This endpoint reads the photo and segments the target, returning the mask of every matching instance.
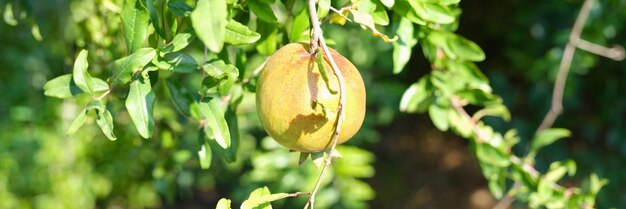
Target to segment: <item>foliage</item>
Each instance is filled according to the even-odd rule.
[[[271,208],[270,204],[287,208],[304,205],[302,197],[279,200],[312,188],[318,172],[312,161],[296,166],[298,155],[282,148],[262,132],[254,111],[254,95],[257,70],[268,56],[287,42],[307,41],[310,25],[305,1],[167,0],[73,0],[59,6],[70,11],[69,15],[43,24],[46,12],[58,13],[55,0],[36,6],[30,1],[0,1],[5,22],[21,35],[27,34],[36,41],[18,42],[18,37],[2,36],[12,54],[0,59],[5,63],[14,58],[25,61],[13,64],[13,69],[32,69],[30,75],[6,73],[7,86],[44,89],[30,94],[60,98],[64,100],[52,100],[30,95],[8,94],[6,104],[18,103],[3,110],[11,116],[1,121],[3,130],[0,151],[0,186],[0,208],[32,207],[93,208],[97,205],[141,208],[159,206],[161,201],[172,202],[195,187],[203,191],[225,187],[230,199],[214,197],[217,208],[230,208],[231,202],[241,204],[243,208]],[[405,90],[403,95],[370,90],[368,97],[389,97],[396,102],[368,101],[368,105],[382,108],[379,115],[369,115],[358,137],[366,140],[337,148],[344,157],[333,162],[331,174],[324,176],[316,207],[321,208],[366,208],[366,201],[374,199],[374,191],[361,179],[373,176],[374,154],[355,146],[376,141],[374,126],[388,124],[383,110],[398,109],[405,112],[428,114],[435,126],[442,131],[450,130],[467,139],[496,198],[511,195],[534,208],[592,207],[600,190],[607,182],[594,172],[582,186],[566,187],[561,184],[565,175],[574,176],[578,168],[572,159],[549,163],[549,168],[540,173],[534,166],[544,147],[572,134],[566,129],[549,129],[535,134],[528,146],[515,129],[506,130],[481,120],[485,117],[511,119],[511,114],[476,64],[487,57],[479,45],[456,33],[461,13],[458,0],[437,1],[391,0],[329,1],[319,0],[318,13],[323,22],[324,36],[359,67],[386,65],[389,72],[364,71],[366,86],[381,86]],[[376,75],[407,74],[405,67],[421,52],[432,69],[407,88],[394,86],[393,82],[375,82]],[[20,48],[34,49],[39,45],[49,53],[34,53]],[[516,147],[530,147],[527,152],[515,153]],[[370,51],[390,52],[391,58]],[[37,114],[45,115],[45,120],[35,120]],[[16,85],[26,79],[30,85]],[[330,11],[330,7],[339,8],[339,13]]]

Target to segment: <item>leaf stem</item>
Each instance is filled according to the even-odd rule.
[[[326,44],[321,30],[316,11],[315,0],[308,0],[308,6],[312,28],[310,52],[311,56],[315,56],[319,47],[321,47],[324,54],[327,58],[336,77],[337,77],[339,88],[339,102],[337,112],[338,112],[334,130],[331,141],[331,146],[319,176],[309,199],[304,207],[305,209],[314,208],[315,196],[320,187],[321,181],[325,173],[331,162],[332,158],[331,153],[335,150],[341,127],[341,125],[345,117],[344,113],[345,97],[345,82],[340,70],[333,58]]]

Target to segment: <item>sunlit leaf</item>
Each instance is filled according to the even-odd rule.
[[[487,143],[477,143],[476,148],[476,154],[479,159],[485,163],[496,166],[501,167],[505,167],[509,165],[510,165],[511,161],[509,160],[509,156],[507,155],[502,151],[498,149]]]
[[[200,113],[205,121],[206,126],[205,128],[209,128],[211,131],[211,135],[206,135],[211,139],[215,139],[220,146],[225,149],[229,148],[231,145],[231,138],[228,126],[224,116],[224,111],[219,102],[217,98],[206,98],[199,102],[198,106]]]
[[[394,6],[395,1],[393,0],[380,0],[381,3],[388,8],[390,8]]]
[[[206,46],[210,50],[217,53],[221,51],[223,47],[226,30],[226,26],[228,22],[228,17],[226,1],[224,0],[197,0],[196,7],[191,14],[192,25],[198,37]]]
[[[134,53],[126,57],[119,59],[114,62],[114,71],[111,79],[113,85],[116,85],[128,83],[131,79],[133,74],[134,73],[140,70],[152,60],[156,55],[156,51],[152,48],[143,48],[138,50]]]
[[[406,65],[410,59],[412,51],[412,48],[416,45],[418,41],[415,37],[414,32],[413,23],[409,20],[405,18],[401,18],[395,32],[399,38],[398,41],[393,42],[393,66],[393,74],[399,74]]]
[[[201,150],[197,152],[199,157],[200,167],[203,169],[209,169],[211,165],[212,157],[212,152],[211,148],[208,143],[204,143],[201,147]]]
[[[87,109],[84,109],[79,113],[71,124],[66,133],[66,135],[70,136],[74,134],[78,129],[80,129],[86,121],[87,117]]]
[[[188,73],[193,72],[198,70],[198,66],[196,60],[191,56],[186,53],[178,51],[178,52],[167,53],[163,57],[159,57],[158,60],[153,60],[153,62],[157,67],[161,69],[168,70],[180,73]]]
[[[155,99],[155,94],[152,90],[152,88],[149,80],[138,79],[133,81],[130,85],[128,96],[125,103],[126,107],[131,118],[137,130],[143,138],[150,138],[152,135],[154,124],[153,111]]]
[[[268,188],[266,187],[262,187],[264,188],[259,188],[255,190],[249,195],[248,199],[243,202],[241,206],[241,209],[270,209],[272,208],[270,204],[269,203],[273,201],[285,198],[289,196],[289,194],[285,193],[281,193],[271,194]]]
[[[323,18],[327,15],[330,9],[331,5],[331,0],[318,0],[317,11],[318,18],[322,19]]]
[[[542,131],[536,134],[532,141],[529,153],[529,156],[534,156],[534,155],[539,149],[543,147],[551,144],[560,139],[565,137],[569,137],[571,134],[570,130],[560,128],[551,128],[543,130]]]
[[[351,10],[352,15],[355,22],[364,26],[372,31],[373,35],[381,38],[386,42],[392,42],[397,40],[399,38],[396,36],[392,37],[394,38],[389,38],[388,36],[384,34],[379,32],[375,27],[375,24],[373,19],[371,15],[369,14],[360,12],[356,10]]]
[[[218,202],[216,208],[217,209],[231,209],[231,200],[225,198],[221,198]]]
[[[261,54],[266,55],[270,55],[276,51],[278,42],[278,28],[273,24],[262,21],[257,21],[257,32],[261,34],[261,39],[257,42],[256,47],[257,51]]]
[[[309,16],[307,10],[302,10],[300,13],[295,16],[293,21],[291,24],[291,29],[289,35],[289,40],[292,42],[302,41],[308,39],[308,33],[304,33],[309,29],[310,24],[309,20]]]
[[[50,80],[43,86],[45,96],[61,98],[70,98],[84,92],[73,82],[72,78],[72,74],[67,74],[65,75],[59,76]],[[109,89],[109,85],[104,81],[98,78],[92,78],[93,90],[95,92],[107,90]]]
[[[88,53],[85,49],[81,50],[75,61],[72,74],[74,83],[84,92],[89,93],[87,94],[93,95],[94,91],[93,90],[93,83],[92,78],[89,74],[87,70],[88,66],[87,57]]]
[[[262,38],[260,34],[253,31],[245,25],[242,24],[232,19],[231,18],[226,26],[225,42],[229,44],[236,45],[250,44],[255,42]]]
[[[428,88],[428,81],[427,77],[421,79],[416,83],[412,84],[404,93],[401,99],[400,104],[400,111],[411,113],[418,112],[423,103],[428,103],[427,99],[431,94]]]
[[[125,0],[123,8],[120,15],[122,22],[128,52],[132,53],[142,47],[147,38],[148,34],[148,30],[150,17],[146,7],[143,5],[141,0]]]
[[[176,34],[171,42],[162,49],[163,52],[167,53],[179,51],[183,49],[189,45],[194,39],[194,34],[190,32],[183,32]]]
[[[87,106],[87,110],[95,109],[96,111],[96,122],[102,131],[108,139],[112,140],[116,140],[116,138],[113,132],[114,127],[111,113],[109,112],[101,101],[97,100],[93,100],[89,102]]]
[[[447,42],[450,51],[464,60],[476,62],[481,61],[485,59],[485,55],[481,48],[477,44],[458,35],[454,35],[454,36],[447,39],[448,43]]]

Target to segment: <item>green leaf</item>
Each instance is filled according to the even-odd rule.
[[[210,139],[215,139],[218,144],[223,148],[226,149],[231,146],[231,138],[228,126],[224,116],[224,112],[217,98],[205,98],[198,103],[198,106],[200,113],[205,121],[206,124],[205,129],[209,129],[211,133],[206,136]]]
[[[410,86],[404,93],[401,99],[400,104],[400,108],[399,106],[400,111],[405,112],[412,113],[426,110],[424,106],[430,105],[428,99],[431,95],[430,89],[428,87],[428,76],[425,76],[415,83]]]
[[[198,153],[199,158],[200,166],[202,169],[209,169],[211,164],[212,158],[212,152],[211,148],[208,143],[204,143],[201,148],[201,149]]]
[[[132,82],[130,86],[129,93],[125,103],[126,107],[131,118],[136,128],[140,134],[144,138],[150,138],[152,135],[154,124],[153,111],[155,98],[155,94],[152,90],[152,88],[149,80],[137,79]]]
[[[393,62],[394,64],[393,69],[393,73],[396,74],[400,73],[406,65],[410,59],[413,47],[417,44],[418,40],[414,37],[414,30],[413,23],[409,19],[405,18],[401,18],[397,27],[396,31],[395,31],[399,38],[397,42],[393,42]]]
[[[195,59],[191,56],[186,53],[182,52],[171,52],[173,53],[168,53],[163,56],[158,58],[158,60],[153,60],[153,64],[154,64],[159,68],[164,70],[168,70],[180,73],[190,73],[195,71],[198,69],[198,65]]]
[[[218,93],[223,95],[228,94],[228,92],[239,75],[239,71],[235,66],[230,64],[226,64],[221,60],[217,60],[208,63],[202,66],[203,69],[208,75],[203,81],[201,89],[199,90],[200,94],[205,96]]]
[[[296,42],[306,40],[308,39],[308,33],[304,33],[309,29],[310,24],[309,20],[309,16],[307,10],[303,10],[295,16],[293,22],[291,23],[291,27],[289,35],[289,40],[292,42]]]
[[[159,23],[159,19],[157,9],[155,5],[155,0],[146,0],[146,5],[150,20],[155,30],[161,38],[165,38],[165,33],[162,28],[161,24]]]
[[[101,129],[105,135],[105,136],[111,140],[116,140],[116,138],[113,132],[114,127],[111,113],[107,110],[103,103],[102,104],[100,100],[93,100],[88,103],[86,110],[96,109],[96,122]]]
[[[231,200],[225,198],[221,198],[218,202],[216,208],[217,209],[231,209]]]
[[[507,155],[502,151],[496,148],[489,144],[485,143],[477,143],[476,148],[476,154],[478,159],[483,163],[496,166],[499,167],[505,167],[511,164],[510,159],[509,161],[509,156]]]
[[[381,3],[388,8],[392,8],[393,7],[395,2],[393,1],[395,0],[380,0]]]
[[[78,114],[68,129],[66,133],[66,135],[70,136],[74,134],[79,128],[83,126],[86,121],[87,117],[87,109],[84,109]]]
[[[249,9],[259,18],[264,21],[269,23],[273,23],[277,22],[277,19],[273,11],[269,5],[269,4],[263,2],[258,0],[251,0],[247,1]]]
[[[3,16],[5,23],[6,23],[11,26],[14,26],[18,25],[18,21],[15,18],[15,16],[13,12],[13,7],[11,3],[7,3],[4,9]]]
[[[126,57],[119,59],[114,62],[114,71],[111,79],[113,85],[125,84],[130,81],[134,73],[140,70],[152,60],[156,55],[156,51],[152,48],[143,48],[138,50],[134,53]]]
[[[482,61],[485,59],[485,55],[481,48],[475,43],[461,36],[454,34],[453,37],[447,39],[447,45],[450,51],[456,55],[460,58],[464,60],[475,62]]]
[[[142,47],[147,38],[148,33],[149,21],[149,15],[146,7],[142,4],[141,0],[125,0],[123,8],[120,15],[122,22],[128,52],[131,53]]]
[[[289,197],[289,194],[285,193],[281,193],[271,194],[268,188],[266,187],[262,187],[264,188],[259,188],[254,190],[249,196],[248,199],[243,202],[241,206],[241,209],[271,209],[272,207],[271,208],[270,202],[288,197]]]
[[[226,26],[228,22],[227,4],[225,0],[198,0],[195,8],[191,14],[192,26],[200,40],[205,44],[208,49],[216,53],[221,51],[223,47],[226,31]]]
[[[251,30],[246,26],[232,19],[231,18],[226,26],[226,31],[225,42],[234,45],[238,45],[249,44],[253,43],[257,41],[261,38],[261,35]]]
[[[493,103],[495,104],[490,104],[481,109],[475,113],[472,117],[475,121],[476,121],[483,117],[484,116],[493,116],[500,117],[504,120],[506,121],[510,121],[511,117],[511,115],[506,106],[501,103]]]
[[[239,147],[240,141],[239,127],[239,123],[236,112],[238,101],[241,102],[241,99],[237,99],[237,97],[233,96],[234,99],[231,100],[231,105],[229,105],[225,113],[225,117],[227,124],[229,127],[229,131],[231,138],[231,146],[224,150],[224,155],[227,162],[235,162],[237,159],[237,151]]]
[[[262,35],[261,39],[257,43],[256,48],[259,53],[263,55],[270,55],[275,52],[277,48],[278,38],[278,28],[273,24],[267,23],[263,21],[257,21],[257,31]]]
[[[424,3],[423,5],[425,10],[427,11],[426,14],[422,14],[422,18],[423,18],[432,22],[440,24],[449,24],[454,22],[455,21],[455,17],[454,15],[449,9],[438,4],[432,3]],[[419,12],[418,15],[420,14]]]
[[[421,25],[426,25],[426,24],[425,20],[420,17],[412,7],[409,3],[409,1],[397,1],[399,2],[395,2],[395,6],[393,6],[393,11],[400,16],[408,19],[414,23]]]
[[[169,78],[166,82],[169,91],[172,99],[174,103],[178,110],[180,110],[184,115],[189,116],[191,115],[189,107],[191,103],[192,105],[193,100],[192,96],[186,92],[186,89],[185,89],[179,85],[175,85],[176,80],[174,82],[172,78]]]
[[[47,82],[43,87],[44,91],[44,95],[52,97],[62,98],[70,98],[84,92],[73,82],[72,78],[72,74],[65,74],[52,79]],[[109,89],[109,85],[104,81],[98,78],[92,78],[92,87],[94,92],[104,91]]]
[[[338,91],[331,88],[327,72],[326,71],[323,64],[324,62],[323,53],[318,53],[317,58],[317,62],[318,70],[320,73],[325,83],[328,90],[331,94],[336,94]]]
[[[375,23],[376,24],[385,26],[389,24],[389,18],[387,12],[387,11],[383,5],[379,3],[376,4],[376,8],[371,14]]]
[[[464,118],[456,111],[449,111],[448,120],[449,118],[450,123],[450,127],[455,131],[461,136],[465,138],[468,138],[472,136],[473,132],[473,128],[471,123],[468,119]]]
[[[494,95],[489,92],[486,92],[480,89],[463,89],[455,94],[464,100],[467,101],[471,104],[476,105],[484,105],[498,103],[500,102],[499,97],[498,97]]]
[[[180,16],[187,17],[191,15],[193,8],[187,4],[182,0],[168,0],[167,5],[170,11],[176,16]]]
[[[190,32],[182,32],[177,34],[176,34],[172,41],[162,49],[163,52],[168,53],[179,51],[188,46],[194,39],[194,34]]]
[[[331,5],[331,0],[318,0],[317,11],[318,18],[320,19],[325,18],[328,13],[330,9]]]
[[[529,153],[529,156],[534,156],[539,149],[543,147],[551,144],[557,140],[565,137],[569,137],[571,134],[570,130],[559,128],[551,128],[543,130],[541,132],[537,133],[533,139],[531,145]]]
[[[449,108],[448,106],[444,106],[438,103],[434,103],[430,105],[429,110],[429,115],[433,123],[439,130],[443,131],[447,131],[449,127],[448,114]]]
[[[87,57],[88,53],[85,49],[81,50],[75,61],[73,69],[73,80],[78,87],[83,91],[89,93],[87,94],[93,95],[94,91],[93,90],[93,83],[92,78],[87,71],[88,66]]]

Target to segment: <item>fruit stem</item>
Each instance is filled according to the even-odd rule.
[[[329,153],[333,153],[336,147],[342,123],[345,117],[344,113],[345,99],[345,82],[340,70],[333,58],[326,44],[321,30],[316,11],[315,0],[308,0],[308,6],[312,28],[310,51],[311,56],[315,56],[318,51],[318,47],[321,47],[323,52],[330,64],[334,74],[337,78],[339,87],[339,102],[337,110],[338,113],[334,127],[335,127],[331,141],[331,146],[325,159],[322,169],[309,199],[304,207],[306,209],[310,208],[313,209],[314,205],[315,196],[320,186],[323,177],[332,159],[332,155]]]

